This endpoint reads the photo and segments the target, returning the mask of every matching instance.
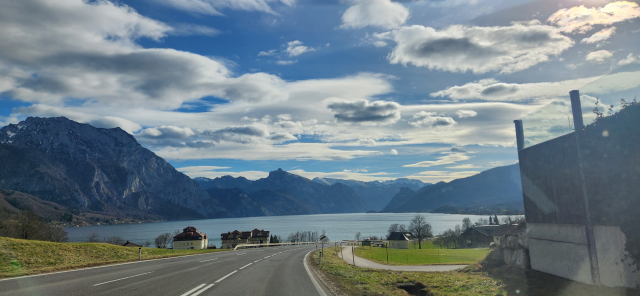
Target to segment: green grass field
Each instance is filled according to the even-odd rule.
[[[369,296],[386,295],[408,295],[406,291],[398,288],[400,283],[414,283],[419,282],[426,286],[421,295],[435,296],[440,295],[507,295],[504,284],[498,280],[490,278],[483,274],[456,272],[410,272],[378,270],[356,267],[348,264],[337,256],[339,252],[332,248],[327,248],[323,258],[322,265],[318,266],[318,251],[312,254],[311,264],[320,270],[342,292],[347,295],[365,295]]]
[[[57,271],[85,267],[133,261],[138,261],[138,248],[123,247],[102,243],[58,243],[30,240],[23,240],[0,237],[0,278]],[[174,250],[150,248],[142,248],[142,260],[215,252],[224,250]]]
[[[470,264],[484,258],[491,251],[487,248],[481,249],[440,249],[435,247],[430,240],[422,244],[422,249],[418,249],[417,245],[410,244],[410,249],[389,249],[374,247],[359,247],[355,249],[355,255],[378,263],[387,264],[387,251],[388,253],[388,265],[416,265],[439,264]]]

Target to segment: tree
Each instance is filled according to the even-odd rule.
[[[484,225],[488,225],[489,223],[487,219],[483,218],[479,218],[477,222],[476,221],[476,225],[480,225],[480,226]]]
[[[393,232],[398,232],[399,226],[399,225],[397,222],[396,224],[392,224],[389,228],[387,234],[387,238],[389,238]]]
[[[27,210],[19,214],[17,224],[16,230],[17,238],[24,239],[35,239],[39,238],[41,234],[45,231],[46,225],[41,221],[39,216],[31,211]]]
[[[172,237],[171,233],[167,233],[169,232],[162,234],[155,238],[155,244],[157,248],[167,248],[172,239]]]
[[[107,243],[117,245],[123,245],[125,243],[124,239],[118,236],[113,236],[106,239],[106,241]]]
[[[473,226],[472,222],[471,222],[470,218],[467,217],[462,220],[462,230],[465,231]]]
[[[426,239],[433,237],[432,230],[432,226],[428,223],[423,215],[417,214],[410,222],[409,228],[409,232],[418,240],[419,249],[421,249],[421,242]]]
[[[94,243],[99,242],[99,238],[97,233],[96,232],[92,232],[87,241],[87,242]]]
[[[68,240],[68,233],[60,226],[54,226],[52,225],[46,230],[44,239],[45,239],[52,242],[67,242]]]
[[[358,231],[355,235],[355,239],[356,241],[360,241],[361,237],[361,233],[359,232]]]
[[[144,243],[144,247],[148,247],[146,248],[150,247],[151,243],[151,242],[152,241],[148,240]]]

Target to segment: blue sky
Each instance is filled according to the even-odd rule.
[[[369,181],[409,177],[429,182],[448,181],[518,161],[512,120],[520,118],[619,67],[639,60],[640,9],[635,1],[550,1],[452,0],[430,1],[355,0],[148,0],[123,1],[33,0],[18,1],[0,0],[0,125],[18,122],[29,116],[61,116],[105,128],[120,127],[135,136],[139,142],[190,176],[214,177],[229,174],[254,179],[266,176],[269,171],[280,168],[309,177],[334,177]]]

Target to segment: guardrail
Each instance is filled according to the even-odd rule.
[[[274,243],[252,244],[245,244],[237,245],[233,250],[253,248],[276,247],[280,246],[297,245],[303,245],[316,244],[316,242],[287,242],[285,243]],[[361,241],[324,241],[325,249],[331,245],[346,246],[359,246],[361,243]],[[317,242],[319,246],[322,242]]]

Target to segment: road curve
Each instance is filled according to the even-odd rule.
[[[153,260],[121,264],[0,280],[0,295],[49,295],[53,296],[98,295],[165,295],[188,296],[221,295],[225,293],[236,295],[311,295],[316,296],[333,295],[312,272],[307,272],[304,263],[304,258],[310,251],[315,250],[315,246],[303,245],[241,250]]]

